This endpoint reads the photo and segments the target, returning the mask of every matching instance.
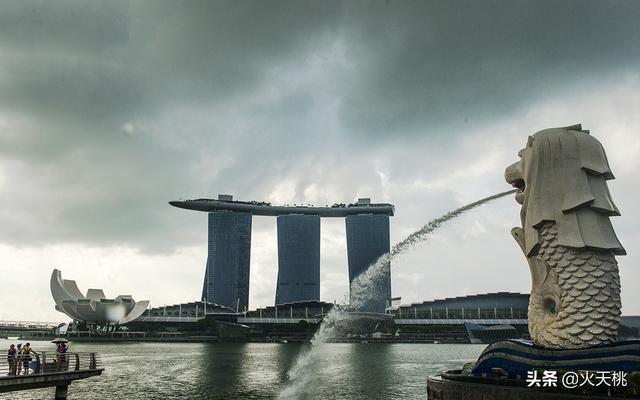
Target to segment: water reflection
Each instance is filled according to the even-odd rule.
[[[305,351],[311,346],[308,342],[304,344],[284,344],[276,345],[275,351],[277,352],[277,362],[276,367],[278,374],[278,381],[281,385],[286,382],[288,378],[288,372],[296,361],[298,356],[301,352]]]
[[[347,354],[348,364],[351,369],[351,375],[352,385],[360,390],[357,391],[363,394],[362,398],[375,399],[383,399],[394,398],[394,394],[391,390],[394,386],[392,382],[393,376],[390,363],[390,356],[391,346],[387,344],[351,344]]]
[[[194,359],[194,368],[198,371],[193,396],[204,399],[231,398],[262,399],[275,397],[281,384],[286,380],[286,372],[294,361],[302,346],[298,345],[272,344],[228,343],[224,344],[207,344],[200,357]]]

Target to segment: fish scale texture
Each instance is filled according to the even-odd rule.
[[[543,306],[544,299],[541,293],[534,290],[530,299],[529,310],[530,333],[535,343],[543,347],[556,348],[580,348],[609,343],[616,340],[621,310],[619,270],[614,255],[609,251],[600,251],[587,248],[575,249],[559,245],[557,238],[557,231],[553,222],[545,222],[539,229],[541,241],[536,261],[547,265],[548,275],[544,285],[555,286],[555,292],[560,294],[556,313],[549,313]]]

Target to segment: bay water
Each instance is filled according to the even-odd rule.
[[[70,351],[84,352],[94,351],[99,353],[105,370],[102,376],[74,382],[69,388],[68,400],[129,399],[185,399],[198,400],[221,399],[276,399],[287,386],[288,372],[301,354],[309,350],[309,344],[251,343],[119,343],[71,343]],[[307,399],[426,399],[426,378],[445,369],[461,368],[464,363],[475,361],[486,345],[456,344],[390,344],[374,343],[341,344],[333,343],[324,345],[322,354],[304,371],[312,376],[303,392],[295,397]],[[54,388],[0,394],[0,399],[19,400],[52,399]],[[56,351],[52,343],[31,341],[35,351]],[[10,343],[25,342],[0,339],[0,345],[7,349]]]

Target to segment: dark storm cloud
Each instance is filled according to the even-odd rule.
[[[234,149],[252,150],[252,141],[241,132],[234,140],[234,126],[206,126],[202,115],[224,105],[260,83],[267,67],[303,54],[306,47],[322,46],[322,32],[331,27],[333,10],[325,4],[283,4],[285,11],[246,2],[133,3],[123,2],[22,2],[4,3],[0,17],[0,109],[5,122],[0,140],[0,156],[4,159],[5,189],[9,195],[3,198],[3,241],[15,243],[36,243],[72,240],[107,243],[139,243],[162,247],[190,240],[188,235],[169,231],[185,216],[165,205],[179,194],[209,195],[211,189],[201,187],[217,175],[198,166],[206,157],[217,161],[228,155],[232,161],[251,156],[233,153]],[[160,129],[156,126],[168,110],[195,108],[201,109],[196,121],[166,121]],[[233,186],[214,181],[217,187]],[[154,125],[145,131],[144,124]],[[228,182],[235,178],[227,173]]]
[[[200,197],[226,191],[262,199],[283,181],[291,180],[298,195],[317,182],[333,182],[351,196],[360,186],[374,191],[375,176],[368,163],[354,164],[350,157],[389,146],[391,140],[459,131],[465,123],[478,124],[506,114],[552,92],[573,91],[638,67],[640,6],[635,2],[440,2],[224,1],[212,2],[34,2],[3,2],[0,14],[0,179],[0,225],[0,241],[19,244],[76,241],[105,244],[126,243],[157,251],[201,239],[204,221],[191,214],[169,208],[165,202],[179,196]],[[401,161],[394,167],[402,177]]]
[[[94,123],[113,118],[129,117],[137,112],[154,112],[173,102],[224,101],[242,89],[248,90],[263,77],[264,69],[282,59],[295,58],[305,46],[322,46],[322,40],[314,41],[322,31],[330,29],[333,21],[332,10],[323,3],[283,3],[284,10],[261,3],[237,2],[166,2],[134,3],[122,2],[88,3],[72,1],[68,2],[18,2],[4,5],[0,20],[0,43],[6,54],[3,62],[5,94],[3,106],[32,111],[51,118],[70,117],[75,121],[87,119]]]
[[[334,76],[341,86],[341,116],[347,127],[358,132],[399,133],[423,129],[424,123],[437,124],[457,119],[483,117],[507,110],[534,96],[556,89],[559,83],[586,82],[604,70],[620,72],[637,67],[640,9],[636,2],[534,2],[516,1],[400,2],[131,2],[24,2],[4,3],[0,21],[0,41],[3,51],[3,107],[33,111],[51,118],[72,117],[75,122],[86,118],[93,123],[113,117],[126,118],[138,112],[157,112],[170,103],[224,101],[235,95],[249,92],[266,77],[268,69],[290,63],[303,65],[306,57],[340,40],[353,67]]]
[[[347,20],[356,22],[346,24],[351,49],[350,56],[355,60],[357,73],[347,84],[342,117],[346,125],[354,132],[369,136],[419,135],[440,130],[444,126],[462,127],[464,122],[485,122],[511,112],[536,98],[593,87],[608,76],[638,70],[640,54],[640,24],[640,5],[635,1],[618,2],[568,1],[474,1],[460,2],[391,2],[383,7],[367,3],[350,6]]]

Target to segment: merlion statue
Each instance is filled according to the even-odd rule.
[[[530,268],[532,284],[528,313],[529,332],[535,344],[549,348],[582,348],[616,341],[621,307],[619,274],[615,255],[626,255],[617,237],[608,217],[621,215],[612,200],[605,181],[613,178],[602,144],[579,125],[567,127],[542,130],[529,137],[526,147],[519,152],[520,160],[506,168],[505,175],[506,181],[518,189],[515,198],[521,206],[522,227],[514,228],[512,234],[524,253]]]

